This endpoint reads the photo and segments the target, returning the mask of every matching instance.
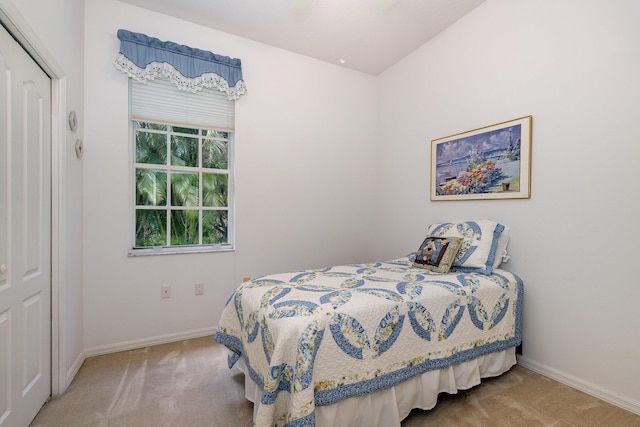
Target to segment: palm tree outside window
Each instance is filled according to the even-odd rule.
[[[134,121],[135,159],[135,236],[134,249],[179,247],[211,245],[230,245],[229,226],[230,205],[229,195],[230,175],[231,133],[212,129],[204,129],[140,121]]]

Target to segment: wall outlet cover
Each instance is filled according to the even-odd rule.
[[[204,293],[204,284],[202,283],[196,283],[195,286],[195,295],[203,295]]]
[[[170,298],[171,296],[171,289],[169,285],[164,285],[162,286],[161,287],[161,298]]]

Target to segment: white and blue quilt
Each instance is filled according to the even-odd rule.
[[[231,296],[223,312],[214,339],[230,349],[229,368],[242,356],[249,375],[263,392],[255,416],[255,426],[315,426],[315,406],[331,404],[350,397],[364,395],[388,388],[430,370],[441,369],[517,345],[521,342],[520,326],[523,286],[521,279],[509,272],[497,269],[490,275],[462,271],[440,274],[412,267],[412,257],[377,263],[339,266],[323,269],[270,275],[242,283]]]

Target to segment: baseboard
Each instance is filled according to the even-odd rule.
[[[169,334],[153,337],[134,340],[113,344],[93,347],[84,350],[85,358],[123,351],[147,347],[150,346],[162,344],[213,335],[216,329],[215,327],[212,327],[178,333]]]
[[[534,372],[557,381],[621,408],[636,414],[640,415],[640,402],[634,400],[615,392],[585,381],[581,379],[549,367],[538,363],[518,354],[517,359],[519,365]]]
[[[65,390],[67,389],[78,372],[83,364],[87,357],[85,352],[81,351],[70,368],[66,374],[66,379]]]

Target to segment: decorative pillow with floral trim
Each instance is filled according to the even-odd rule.
[[[413,266],[429,270],[438,273],[448,273],[462,243],[464,239],[456,237],[444,237],[427,236],[417,251]]]
[[[430,236],[442,237],[456,237],[464,239],[453,263],[451,267],[459,271],[471,271],[486,274],[491,274],[496,263],[496,255],[499,238],[506,226],[491,220],[478,220],[476,221],[468,221],[456,223],[441,223],[433,224],[428,227],[428,232]],[[503,251],[506,251],[506,243],[503,238]],[[497,255],[502,257],[502,254]]]

